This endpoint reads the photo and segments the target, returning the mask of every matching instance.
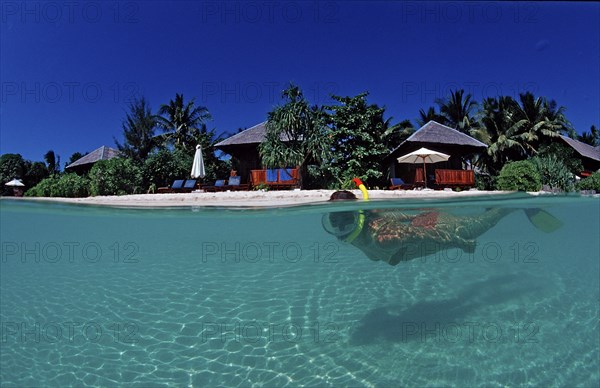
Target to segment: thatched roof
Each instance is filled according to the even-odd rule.
[[[263,122],[252,127],[238,133],[216,144],[215,147],[228,146],[233,145],[261,143],[264,139],[266,135],[266,122]]]
[[[120,151],[106,146],[103,146],[95,150],[82,157],[76,161],[65,167],[65,169],[69,169],[82,166],[87,165],[93,164],[101,160],[108,160],[120,156]]]
[[[265,139],[266,135],[266,121],[265,121],[232,136],[216,144],[215,147],[219,148],[238,145],[242,145],[259,144]],[[281,137],[282,142],[288,140],[287,136],[283,135]]]
[[[478,152],[488,147],[487,145],[470,136],[462,133],[457,130],[430,120],[386,156],[386,160],[394,158],[401,152],[406,152],[415,150],[421,147],[427,147],[439,151],[452,154],[458,153],[463,154],[467,153]]]
[[[572,148],[580,155],[596,161],[600,161],[600,146],[596,147],[587,144],[574,139],[572,139],[566,136],[561,136],[562,140],[565,142]]]
[[[405,142],[434,143],[477,147],[488,148],[485,144],[472,137],[460,132],[457,130],[433,121],[430,121],[423,126],[409,137]]]

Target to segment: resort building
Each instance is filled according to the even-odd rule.
[[[581,176],[589,176],[593,172],[600,170],[600,146],[594,147],[590,145],[568,137],[566,136],[559,137],[570,147],[574,150],[576,157],[580,158],[584,169],[581,174]]]
[[[423,182],[423,165],[398,163],[397,158],[424,147],[428,149],[450,155],[448,161],[427,165],[427,181],[435,181],[435,170],[471,170],[471,161],[474,155],[485,152],[487,145],[472,137],[434,121],[429,121],[393,150],[386,158],[389,168],[389,176],[393,178],[399,178],[408,183],[418,183]],[[471,181],[473,175],[471,171],[468,175]]]
[[[101,160],[108,160],[120,156],[120,151],[106,146],[102,146],[85,155],[79,159],[65,167],[65,170],[69,172],[74,172],[78,174],[83,174],[89,171],[93,166],[97,162]]]
[[[250,176],[252,170],[263,168],[258,149],[259,144],[266,138],[266,121],[238,133],[216,144],[215,148],[220,150],[232,156],[232,167],[243,180]],[[285,141],[288,139],[283,137],[280,140]]]

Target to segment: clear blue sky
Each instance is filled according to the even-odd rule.
[[[251,1],[240,2],[200,1],[120,1],[65,2],[1,1],[0,59],[1,97],[0,120],[0,153],[21,153],[26,159],[41,160],[46,151],[53,148],[65,163],[73,152],[88,152],[102,145],[114,146],[114,138],[122,140],[121,123],[132,95],[144,95],[155,111],[179,92],[208,108],[214,119],[207,124],[219,132],[231,132],[260,123],[280,100],[280,93],[291,80],[299,85],[312,103],[330,104],[329,94],[352,95],[369,90],[369,101],[386,107],[393,123],[407,118],[415,123],[419,109],[433,105],[436,98],[445,97],[451,89],[464,88],[479,102],[486,96],[514,95],[526,90],[553,99],[567,108],[567,115],[579,133],[600,124],[600,3],[413,2]]]

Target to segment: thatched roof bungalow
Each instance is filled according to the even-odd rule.
[[[97,162],[101,160],[108,160],[117,157],[121,156],[120,151],[106,146],[102,146],[94,150],[72,163],[65,167],[65,171],[74,172],[81,174],[89,171],[93,166]]]
[[[581,159],[584,170],[593,172],[600,170],[600,146],[594,147],[592,146],[574,139],[572,139],[566,136],[561,136],[561,139],[570,147],[574,150],[576,155]]]
[[[216,144],[214,147],[232,156],[232,166],[245,181],[248,178],[252,169],[262,169],[262,165],[258,149],[259,144],[265,139],[267,130],[265,121],[238,133]],[[281,141],[287,141],[287,138],[282,137]]]
[[[488,146],[472,137],[460,132],[457,130],[438,123],[434,121],[429,121],[385,157],[388,162],[391,177],[399,177],[408,182],[414,182],[415,170],[419,166],[407,164],[398,164],[397,158],[423,147],[450,155],[450,159],[446,162],[437,163],[432,166],[431,171],[428,167],[428,174],[432,174],[436,168],[462,170],[466,161],[471,159],[476,154],[483,152]]]

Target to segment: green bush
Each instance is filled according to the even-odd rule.
[[[57,189],[59,177],[57,176],[53,176],[44,179],[35,186],[26,191],[25,196],[34,197],[46,197],[59,196],[57,195],[52,195],[58,193],[58,189]]]
[[[497,189],[501,190],[520,191],[539,191],[542,185],[540,176],[536,168],[532,162],[527,160],[508,163],[501,170],[497,180]]]
[[[25,195],[32,197],[85,197],[89,195],[89,182],[87,178],[73,173],[57,176],[52,176],[44,179],[35,186],[28,190]]]
[[[585,178],[577,182],[576,186],[577,190],[594,190],[598,193],[600,193],[600,172],[595,172],[590,176]]]
[[[539,157],[551,156],[552,155],[554,156],[565,165],[570,172],[574,174],[577,174],[583,170],[583,166],[581,162],[580,158],[576,157],[574,150],[570,147],[566,145],[561,142],[553,142],[550,144],[541,146],[537,155]]]
[[[59,180],[59,191],[61,196],[68,197],[86,197],[90,195],[90,183],[86,176],[80,176],[74,173],[70,173],[61,176]]]
[[[92,196],[103,195],[122,195],[142,192],[141,188],[142,180],[142,174],[141,170],[131,159],[121,158],[112,158],[114,159],[100,161],[95,164],[90,171],[89,175],[90,183],[90,193]]]
[[[554,154],[550,154],[545,156],[537,156],[531,159],[531,161],[535,167],[540,177],[542,185],[546,185],[553,189],[559,189],[568,192],[574,190],[574,178],[572,173],[562,160]]]
[[[193,155],[177,150],[172,152],[168,150],[160,150],[159,152],[149,155],[142,168],[143,182],[143,187],[162,187],[170,185],[176,179],[184,179],[189,177],[193,161]]]
[[[497,177],[492,175],[484,174],[480,174],[476,173],[475,176],[475,187],[479,190],[493,190],[496,186],[496,181]]]

